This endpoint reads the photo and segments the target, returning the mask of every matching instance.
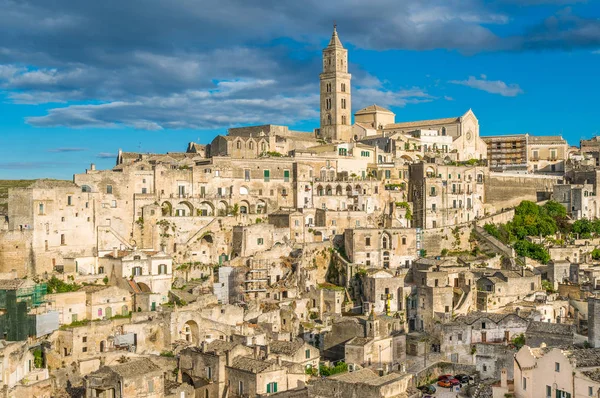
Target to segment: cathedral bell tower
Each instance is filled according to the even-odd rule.
[[[333,32],[329,45],[323,50],[323,70],[320,76],[320,130],[319,137],[329,142],[349,142],[352,138],[351,111],[351,76],[348,72],[348,58],[347,51],[342,45],[338,37],[335,24]]]

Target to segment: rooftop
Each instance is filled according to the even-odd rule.
[[[237,369],[248,372],[255,373],[259,373],[263,372],[267,370],[274,370],[281,369],[280,367],[273,363],[252,358],[253,357],[238,357],[232,362],[231,368]]]
[[[573,329],[572,325],[545,322],[535,321],[531,321],[527,329],[526,333],[545,333],[561,335],[566,336],[573,336]]]
[[[368,114],[375,112],[383,112],[387,113],[394,114],[393,112],[388,109],[379,106],[375,104],[368,106],[356,112],[355,115]]]
[[[297,338],[292,341],[272,341],[269,345],[270,351],[275,354],[292,355],[296,353],[300,349],[304,346],[304,342],[301,338]]]

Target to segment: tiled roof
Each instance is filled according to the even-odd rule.
[[[385,112],[393,114],[393,112],[388,109],[379,106],[375,104],[368,106],[356,112],[355,115],[368,114],[376,111],[379,112]]]
[[[267,370],[272,369],[272,370],[281,369],[275,364],[270,362],[259,360],[249,357],[237,357],[233,362],[231,368],[237,369],[253,373],[260,373]]]
[[[272,341],[269,345],[270,351],[275,354],[292,355],[296,353],[300,349],[304,346],[304,340],[300,339],[301,338],[297,338],[292,341]]]
[[[369,369],[365,368],[352,372],[339,374],[339,375],[330,376],[329,378],[332,379],[348,383],[363,383],[369,380],[379,377],[375,372]]]
[[[150,373],[160,371],[160,368],[147,358],[137,360],[123,363],[118,365],[110,366],[110,370],[120,375],[121,377],[126,378],[138,376],[142,376]]]
[[[385,128],[386,130],[396,128],[409,128],[423,126],[440,125],[447,124],[456,123],[460,121],[460,117],[454,117],[450,118],[446,118],[427,120],[408,122],[397,123],[386,125]]]
[[[222,353],[226,352],[231,350],[239,344],[229,341],[219,340],[215,340],[208,344],[207,349],[209,352]]]
[[[26,280],[22,279],[4,279],[0,280],[0,290],[16,290],[20,288],[24,284]]]
[[[600,382],[600,369],[594,369],[594,370],[582,372],[584,376],[585,376],[594,381],[599,382]]]
[[[564,324],[551,323],[547,322],[531,321],[527,329],[526,333],[543,333],[556,334],[566,336],[573,336],[573,329],[572,325]]]
[[[373,338],[367,337],[356,337],[354,338],[353,338],[346,343],[348,345],[359,346],[363,346],[374,340]]]

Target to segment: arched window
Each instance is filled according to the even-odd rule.
[[[239,141],[236,142],[236,147],[237,149],[241,149],[241,142]]]
[[[253,143],[251,140],[248,144],[249,149],[253,150],[251,149],[253,149]]]
[[[331,109],[331,100],[332,99],[328,98],[326,100],[326,109],[329,110]]]
[[[346,109],[346,100],[347,99],[343,98],[341,100],[341,107],[342,109]]]
[[[158,275],[167,274],[167,265],[165,264],[160,264],[158,268]]]
[[[347,117],[344,115],[342,115],[342,124],[347,124]]]
[[[441,135],[444,136],[446,136],[446,128],[444,127],[442,127],[441,131]]]
[[[332,118],[330,114],[328,114],[327,117],[327,124],[330,125],[332,124]]]
[[[346,92],[346,85],[345,83],[341,83],[341,90],[342,92]]]
[[[98,273],[100,274],[104,274],[105,271],[103,266],[100,266],[98,269]]]

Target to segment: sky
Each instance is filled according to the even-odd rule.
[[[349,51],[353,111],[375,103],[396,112],[396,122],[459,116],[471,108],[479,119],[481,135],[529,133],[539,135],[561,134],[572,146],[599,133],[600,0],[343,0],[258,0],[107,0],[99,2],[63,0],[0,0],[0,179],[35,178],[72,178],[73,173],[83,173],[91,162],[101,169],[113,167],[118,150],[150,152],[185,151],[188,141],[207,143],[230,127],[260,124],[285,124],[296,130],[311,131],[318,126],[321,52],[330,39],[334,20],[342,43]]]

